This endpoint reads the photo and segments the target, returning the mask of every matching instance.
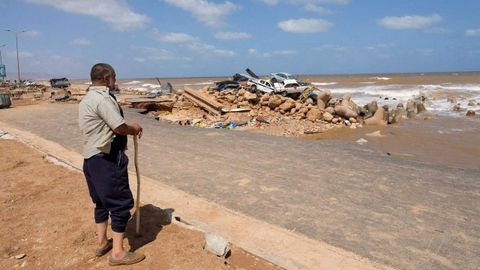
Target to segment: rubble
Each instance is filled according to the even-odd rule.
[[[146,113],[155,117],[156,119],[174,124],[208,128],[220,128],[250,130],[256,130],[277,135],[298,136],[323,132],[335,128],[343,127],[358,128],[368,125],[378,125],[399,124],[404,117],[414,118],[427,110],[424,102],[426,98],[422,96],[416,97],[408,101],[406,106],[399,104],[391,111],[388,106],[380,107],[375,100],[361,107],[353,101],[351,95],[346,95],[342,97],[334,97],[330,91],[305,84],[305,90],[297,95],[286,96],[282,93],[276,92],[262,92],[248,84],[251,79],[260,80],[251,70],[247,75],[239,74],[237,80],[217,82],[215,88],[207,86],[199,90],[186,87],[185,89],[174,91],[166,96],[162,96],[165,100],[161,102],[157,99],[146,103],[138,102],[129,102],[132,107],[146,109]]]

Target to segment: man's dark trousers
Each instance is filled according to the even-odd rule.
[[[108,220],[109,212],[112,222],[112,231],[120,233],[125,232],[126,226],[128,221],[131,216],[130,211],[134,205],[133,197],[129,186],[128,177],[128,158],[124,152],[120,150],[112,150],[110,154],[101,153],[84,160],[83,170],[87,181],[89,192],[93,202],[96,204],[95,211],[95,223],[101,223]]]

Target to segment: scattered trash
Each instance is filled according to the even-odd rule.
[[[7,132],[5,131],[0,130],[0,139],[8,140],[12,140],[16,138],[15,137]]]
[[[24,253],[16,255],[13,257],[18,260],[22,259],[26,257],[26,254],[22,254]]]

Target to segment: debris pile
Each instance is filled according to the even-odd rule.
[[[419,114],[423,114],[426,110],[422,97],[410,100],[405,107],[401,102],[394,109],[387,106],[380,107],[375,100],[364,106],[358,105],[351,99],[351,95],[346,95],[340,98],[333,97],[330,91],[310,86],[297,96],[296,99],[278,94],[272,93],[263,93],[251,88],[247,85],[234,89],[226,88],[222,91],[208,87],[198,90],[187,88],[165,96],[160,99],[147,99],[133,100],[129,102],[132,107],[142,109],[157,119],[175,124],[211,128],[224,128],[231,129],[238,128],[250,130],[263,129],[268,133],[290,136],[299,136],[324,132],[333,128],[342,127],[359,128],[365,125],[380,125],[397,124],[405,117],[414,118]]]

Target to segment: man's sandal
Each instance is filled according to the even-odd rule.
[[[110,239],[108,241],[107,239],[107,244],[106,246],[102,248],[98,248],[96,249],[95,254],[97,257],[101,257],[108,253],[112,248],[113,246],[113,241],[114,240]]]
[[[140,253],[132,252],[128,251],[130,252],[126,252],[125,256],[121,259],[116,259],[112,257],[109,257],[108,260],[110,265],[112,266],[125,265],[129,265],[137,263],[145,259],[145,255]]]

